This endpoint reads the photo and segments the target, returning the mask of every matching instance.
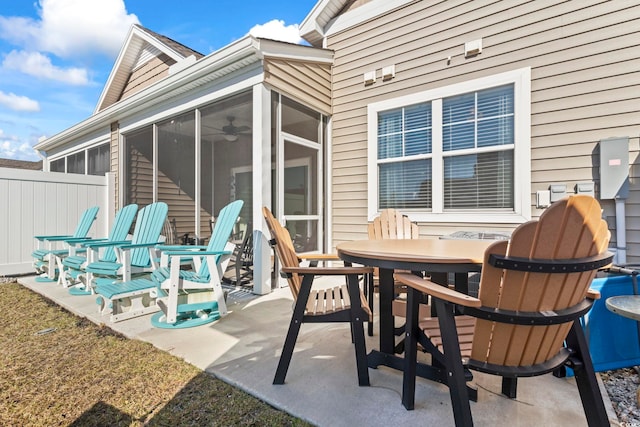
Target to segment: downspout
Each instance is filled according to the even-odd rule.
[[[600,198],[604,200],[609,199],[615,200],[616,220],[616,253],[614,259],[615,264],[623,267],[626,263],[626,228],[625,201],[628,196],[629,190],[629,137],[615,137],[601,140],[599,143],[600,159]]]

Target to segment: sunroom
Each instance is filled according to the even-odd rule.
[[[207,241],[217,214],[230,201],[241,199],[245,202],[237,227],[240,233],[262,228],[261,205],[271,206],[280,219],[285,219],[297,247],[302,250],[319,250],[323,248],[324,223],[323,200],[328,116],[330,112],[330,70],[333,54],[327,50],[247,36],[209,55],[200,58],[175,48],[177,43],[141,27],[134,26],[115,65],[94,114],[84,121],[40,143],[35,147],[46,157],[45,167],[52,171],[83,174],[103,174],[108,171],[115,179],[113,203],[116,209],[132,202],[142,207],[157,200],[169,204],[169,220],[175,225],[175,234],[196,241]]]

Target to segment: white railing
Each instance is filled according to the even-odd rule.
[[[113,215],[113,177],[91,176],[5,168],[0,168],[0,276],[26,274],[34,271],[31,266],[35,235],[52,235],[73,234],[80,216],[89,206],[100,206],[97,219],[88,234],[93,237],[106,237]]]

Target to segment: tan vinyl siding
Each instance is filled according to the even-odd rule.
[[[640,60],[637,53],[640,23],[640,5],[632,1],[609,2],[576,0],[563,2],[495,1],[491,2],[447,1],[433,2],[417,1],[329,37],[326,47],[335,51],[332,79],[333,102],[332,193],[333,242],[366,237],[367,175],[367,104],[526,67],[532,69],[531,94],[531,213],[535,218],[542,212],[535,207],[535,191],[548,189],[551,183],[565,183],[570,192],[579,181],[598,181],[598,140],[615,136],[630,136],[630,160],[633,166],[637,161],[640,129]],[[631,191],[627,206],[628,262],[640,262],[640,218],[640,187],[634,184],[640,174],[637,167],[631,167]],[[514,228],[501,224],[420,224],[422,235],[440,235],[461,229],[496,230]],[[464,59],[464,43],[482,37],[483,49],[481,55]],[[396,77],[386,83],[381,80],[381,67],[394,64]],[[363,73],[377,70],[377,81],[372,85],[364,86]],[[602,201],[607,219],[615,215],[613,201]]]
[[[124,185],[128,185],[128,190],[129,195],[128,200],[124,200],[125,204],[132,203],[137,203],[141,208],[153,202],[153,166],[151,158],[133,147],[129,147],[128,152],[126,170],[127,181]]]
[[[160,55],[151,59],[143,65],[132,71],[127,83],[123,89],[120,100],[124,99],[140,91],[154,83],[162,79],[168,75],[169,67],[176,62],[166,54],[160,54]]]
[[[313,108],[327,115],[331,113],[331,70],[330,65],[288,60],[284,60],[269,58],[264,61],[265,82],[282,93],[300,101]]]

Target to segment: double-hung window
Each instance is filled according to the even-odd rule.
[[[397,208],[410,215],[413,220],[444,222],[521,222],[530,218],[530,69],[519,70],[372,104],[368,108],[369,132],[369,217],[386,208]]]

